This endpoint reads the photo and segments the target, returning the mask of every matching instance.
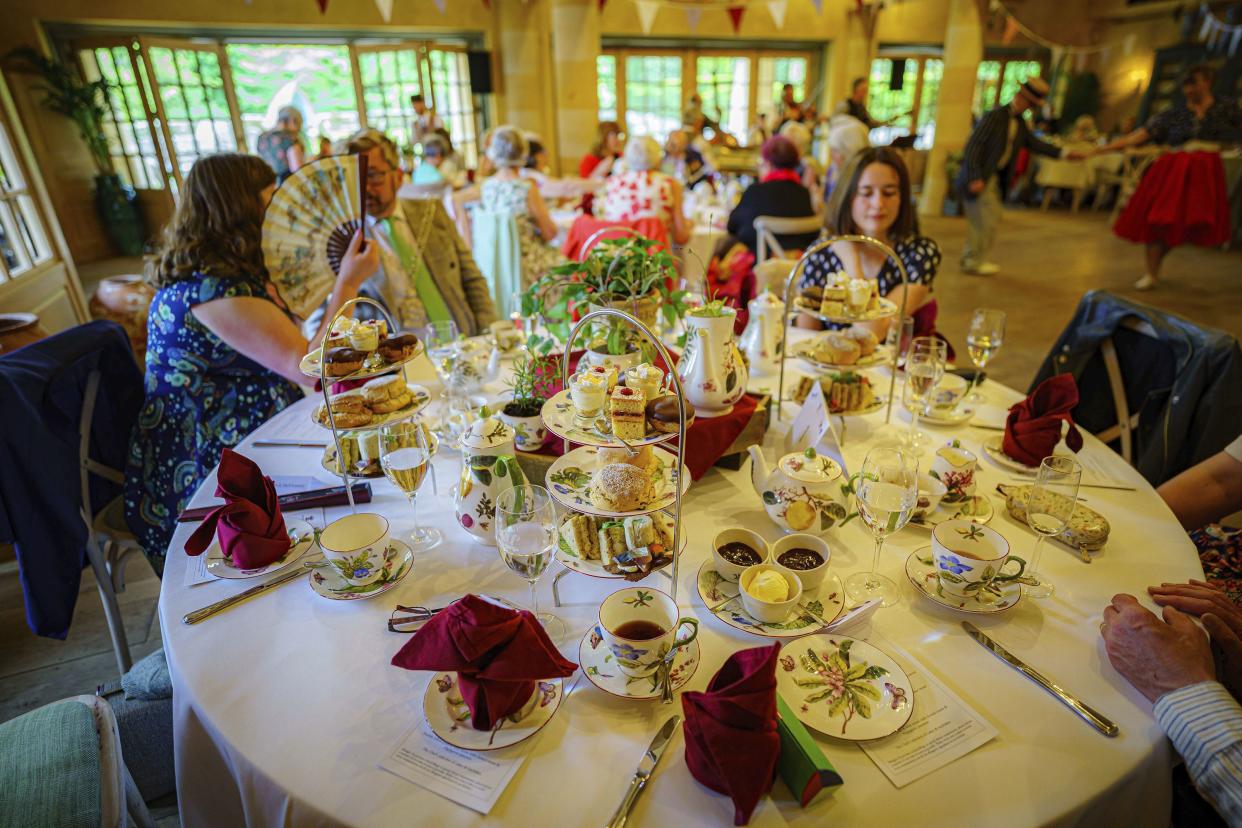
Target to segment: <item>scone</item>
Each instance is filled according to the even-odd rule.
[[[361,389],[372,412],[376,414],[387,414],[401,409],[409,405],[413,398],[411,393],[402,376],[398,374],[374,379],[365,384]]]
[[[854,365],[861,356],[861,347],[857,342],[845,333],[833,331],[817,338],[812,346],[814,355],[819,361],[836,365]]]
[[[336,395],[330,399],[329,403],[335,424],[339,428],[355,428],[369,425],[372,421],[371,409],[367,405],[360,388]],[[320,423],[326,425],[330,423],[327,411],[322,405],[317,410],[317,418]]]
[[[637,448],[635,454],[631,455],[630,450],[626,448],[600,447],[597,451],[597,458],[600,466],[616,463],[622,463],[633,466],[645,471],[651,471],[657,462],[651,445],[644,445]]]
[[[642,440],[646,434],[646,422],[645,415],[646,397],[642,391],[628,386],[618,386],[613,390],[609,399],[609,414],[612,424],[614,435],[623,440]]]
[[[652,499],[654,487],[649,474],[631,465],[616,463],[601,467],[594,475],[589,492],[593,504],[598,508],[612,512],[627,512],[642,508]]]
[[[860,356],[865,357],[874,353],[879,344],[877,335],[869,329],[855,327],[843,332],[848,336],[860,347]]]

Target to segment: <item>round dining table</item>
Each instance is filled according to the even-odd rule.
[[[226,579],[186,587],[184,545],[195,523],[180,523],[168,553],[158,610],[173,684],[176,774],[183,826],[603,825],[614,811],[655,731],[682,706],[612,697],[576,674],[564,682],[569,693],[490,812],[483,816],[377,767],[410,729],[423,721],[423,695],[433,674],[399,669],[389,662],[409,636],[388,631],[386,622],[396,605],[440,606],[472,591],[527,604],[527,583],[455,523],[449,489],[459,470],[460,454],[445,447],[434,460],[438,495],[428,480],[418,496],[419,521],[444,533],[441,545],[416,555],[413,572],[392,590],[371,600],[334,601],[318,596],[303,576],[188,627],[182,615],[254,584]],[[1151,705],[1110,666],[1098,631],[1102,610],[1116,593],[1132,593],[1148,608],[1147,586],[1203,577],[1195,548],[1152,486],[1102,443],[1087,434],[1084,450],[1124,489],[1082,488],[1083,503],[1108,518],[1112,536],[1088,564],[1057,542],[1045,544],[1042,571],[1057,585],[1054,598],[1023,600],[1003,614],[970,617],[934,604],[908,583],[902,566],[911,551],[931,543],[928,531],[909,526],[886,541],[879,567],[902,587],[899,604],[878,610],[854,636],[890,642],[908,653],[996,729],[996,737],[968,754],[898,789],[856,744],[813,734],[844,782],[802,808],[779,778],[751,817],[752,826],[840,824],[877,826],[1168,825],[1175,754],[1152,716]],[[683,690],[701,690],[734,651],[772,643],[726,625],[711,615],[696,592],[696,574],[717,531],[744,526],[773,541],[781,535],[752,486],[748,463],[737,472],[714,467],[692,484],[683,502],[682,531],[689,538],[679,568],[676,600],[683,613],[700,618],[700,665]],[[733,824],[733,803],[695,781],[684,760],[684,737],[678,732],[632,812],[630,825],[720,826]],[[981,444],[1001,432],[969,424],[950,428],[924,424],[936,444],[955,439],[980,456],[978,492],[989,492],[997,513],[990,524],[1024,557],[1035,543],[1034,533],[1008,516],[997,483],[1030,482],[986,458]],[[572,662],[603,598],[626,583],[568,574],[558,585],[563,606],[552,606],[553,563],[538,585],[540,608],[556,612],[570,632],[556,644]],[[237,448],[270,475],[329,478],[317,449],[254,446],[308,417],[317,400],[308,397],[249,435]],[[1120,735],[1109,739],[968,636],[959,623],[966,619],[1117,724]],[[890,439],[908,423],[897,403],[887,424],[884,411],[846,420],[842,449],[848,470],[858,470],[869,448]],[[827,531],[831,570],[842,577],[870,566],[874,543],[860,520]],[[383,513],[397,534],[410,529],[410,504],[390,483],[371,480],[374,498],[359,509]],[[785,451],[786,433],[798,407],[788,401],[782,418],[773,417],[762,446],[770,464]],[[989,381],[980,388],[995,416],[1022,395]],[[216,503],[214,471],[191,500],[194,507]],[[408,369],[415,376],[434,376],[422,357]],[[668,590],[669,579],[651,575],[645,584]],[[326,521],[349,512],[348,506],[324,509]],[[887,394],[886,370],[869,372]],[[791,383],[805,366],[791,358]]]

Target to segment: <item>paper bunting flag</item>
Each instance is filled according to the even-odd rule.
[[[316,0],[316,3],[319,9],[321,15],[326,13],[326,9],[328,4],[328,0]]]
[[[726,10],[731,21],[733,30],[735,34],[739,33],[741,22],[746,10],[746,7],[729,7]]]
[[[685,8],[685,14],[687,26],[691,33],[696,33],[697,29],[702,13],[701,9],[695,8]]]
[[[815,9],[816,13],[822,15],[822,10],[823,0],[811,0],[812,4]]]
[[[653,0],[639,0],[635,3],[643,34],[650,34],[654,20],[659,8],[658,3]]]
[[[787,0],[770,0],[767,3],[767,8],[775,26],[779,30],[783,30],[785,22],[787,9]]]
[[[1013,17],[1006,16],[1004,30],[1002,36],[1002,44],[1009,45],[1013,41],[1019,32],[1019,27],[1017,22]]]
[[[601,13],[603,12],[608,0],[597,0],[598,11]]]
[[[392,12],[394,0],[375,0],[375,4],[383,21],[387,23],[391,22]]]
[[[442,15],[445,13],[447,0],[434,0],[435,5],[437,9]]]

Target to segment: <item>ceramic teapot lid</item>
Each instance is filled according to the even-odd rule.
[[[785,455],[779,460],[779,469],[791,479],[810,484],[827,483],[841,476],[842,471],[838,463],[831,458],[818,454],[813,447]]]
[[[482,449],[496,448],[512,442],[515,436],[514,429],[498,419],[491,417],[474,420],[466,434],[462,437],[462,442],[466,447],[477,450]]]

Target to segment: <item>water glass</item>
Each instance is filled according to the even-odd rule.
[[[530,593],[531,612],[537,617],[551,637],[555,639],[564,636],[566,626],[554,614],[538,612],[536,584],[553,559],[558,525],[554,501],[546,488],[533,484],[523,483],[499,493],[496,501],[495,524],[498,552],[505,565],[527,581]]]
[[[1026,574],[1033,582],[1025,587],[1026,594],[1034,598],[1047,598],[1054,594],[1055,586],[1043,575],[1040,566],[1043,541],[1047,537],[1053,537],[1064,530],[1075,508],[1081,482],[1082,468],[1076,459],[1068,456],[1054,455],[1043,459],[1027,503],[1027,524],[1038,534]]]
[[[865,459],[856,486],[857,507],[864,523],[872,533],[875,543],[871,570],[850,575],[845,582],[846,592],[854,601],[864,601],[879,598],[883,607],[891,606],[899,600],[899,589],[893,580],[879,573],[880,552],[886,538],[904,528],[911,518],[918,498],[918,462],[916,457],[906,450],[886,447],[872,449]]]
[[[919,415],[926,415],[932,400],[935,389],[943,377],[947,358],[947,347],[944,341],[934,337],[917,337],[912,342],[905,364],[907,403],[911,416],[911,423],[906,443],[909,448],[916,451],[930,439],[918,430]]]
[[[1006,322],[1006,315],[1003,311],[985,308],[977,308],[973,313],[966,341],[968,354],[973,364],[978,370],[967,395],[968,400],[976,404],[982,402],[982,396],[976,390],[980,375],[985,367],[998,352],[1004,341]]]

